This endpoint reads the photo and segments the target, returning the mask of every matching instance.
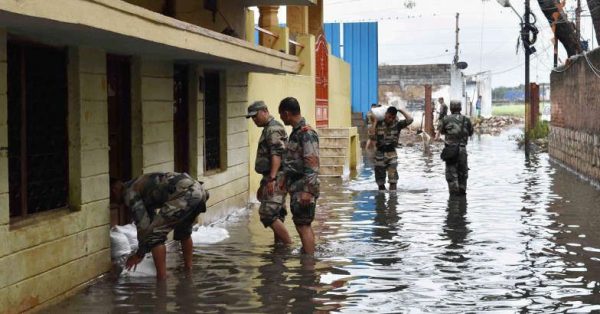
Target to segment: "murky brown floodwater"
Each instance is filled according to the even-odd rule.
[[[476,136],[469,146],[471,171],[467,199],[449,199],[437,150],[426,154],[420,147],[407,147],[400,151],[400,179],[398,193],[376,192],[372,169],[367,166],[356,178],[346,183],[336,180],[323,180],[323,190],[315,229],[318,239],[318,252],[315,260],[298,255],[299,239],[295,235],[295,246],[290,249],[272,246],[272,234],[260,226],[256,212],[235,216],[220,224],[229,230],[231,237],[222,243],[197,247],[194,274],[186,275],[180,269],[177,253],[169,254],[170,272],[168,282],[157,286],[153,278],[122,278],[116,282],[107,278],[49,310],[55,313],[80,312],[169,312],[308,313],[318,311],[374,313],[407,312],[476,312],[487,311],[510,312],[589,312],[600,308],[600,192],[550,161],[546,154],[532,155],[528,161],[509,138],[516,130],[497,136]],[[287,225],[294,235],[293,227],[288,220]]]

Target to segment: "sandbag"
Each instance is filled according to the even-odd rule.
[[[126,235],[112,228],[110,231],[111,249],[111,255],[112,259],[118,259],[123,256],[131,254],[131,249],[129,241]]]
[[[203,244],[212,244],[217,243],[229,238],[229,234],[227,230],[223,228],[217,227],[209,227],[196,225],[193,229],[191,236],[194,245]]]
[[[370,111],[373,117],[374,116],[375,117],[377,121],[383,121],[387,110],[390,106],[388,105],[383,105],[376,107],[372,107]]]
[[[138,249],[137,230],[136,226],[133,224],[128,224],[126,225],[113,227],[115,230],[125,235],[128,239],[131,251],[135,251]]]
[[[151,254],[147,254],[140,263],[136,265],[135,270],[133,268],[129,271],[124,268],[120,276],[127,277],[156,277],[156,268]],[[124,267],[124,262],[123,265]]]

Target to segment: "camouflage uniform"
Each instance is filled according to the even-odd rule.
[[[308,125],[303,117],[298,124],[294,127],[289,139],[283,163],[283,171],[285,175],[287,189],[291,196],[290,204],[290,208],[293,215],[293,220],[296,225],[310,225],[314,218],[316,206],[316,201],[319,195],[320,182],[318,178],[319,166],[319,143],[318,134]],[[302,206],[299,201],[300,197],[299,192],[306,192],[312,194],[312,199],[310,203],[307,207]]]
[[[192,226],[199,214],[206,211],[206,201],[208,197],[208,193],[204,188],[201,183],[193,179],[187,173],[149,173],[125,183],[126,188],[124,194],[125,205],[130,209],[137,228],[137,234],[139,245],[136,255],[142,257],[156,246],[164,243],[170,231],[174,230],[174,240],[183,240],[190,236],[192,231]]]
[[[274,194],[268,195],[266,189],[266,185],[270,182],[271,162],[272,156],[283,156],[285,149],[285,144],[287,140],[287,135],[283,125],[270,116],[267,124],[263,129],[258,145],[255,167],[256,172],[263,175],[257,195],[258,200],[261,202],[259,213],[261,221],[265,227],[270,226],[277,218],[283,222],[287,213],[285,206],[285,191],[279,190],[279,182],[275,182],[274,187]],[[281,177],[278,173],[277,178]]]
[[[468,173],[467,152],[466,147],[468,139],[473,133],[473,128],[470,119],[460,114],[451,114],[443,119],[439,125],[438,128],[441,134],[445,134],[445,141],[446,145],[459,145],[459,155],[456,163],[446,163],[445,177],[448,184],[450,194],[462,194],[466,193]]]
[[[387,172],[388,180],[390,184],[396,184],[398,180],[397,165],[397,158],[396,147],[399,141],[400,131],[408,126],[412,123],[413,119],[405,119],[398,121],[394,121],[389,125],[384,121],[377,122],[370,137],[371,141],[376,141],[376,146],[377,150],[375,154],[375,177],[377,185],[384,185],[386,178],[386,170]]]

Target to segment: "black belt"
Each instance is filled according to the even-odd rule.
[[[383,152],[394,152],[396,150],[396,146],[392,144],[388,144],[390,145],[382,145],[377,148],[378,151]]]

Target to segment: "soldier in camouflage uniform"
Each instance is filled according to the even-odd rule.
[[[386,172],[388,177],[389,186],[390,190],[396,190],[398,178],[397,167],[397,157],[396,148],[399,142],[400,131],[404,128],[408,127],[413,121],[411,115],[403,109],[399,110],[406,119],[398,121],[397,116],[398,109],[394,107],[388,107],[383,121],[376,122],[372,122],[373,126],[369,133],[372,146],[374,142],[377,148],[375,156],[375,177],[379,190],[385,190]]]
[[[135,179],[124,183],[118,180],[111,180],[111,199],[118,204],[123,205],[130,210],[137,228],[137,236],[139,244],[137,252],[128,258],[126,265],[127,270],[133,268],[142,260],[146,253],[152,252],[157,272],[157,279],[166,279],[166,250],[164,244],[167,238],[168,233],[174,230],[174,239],[181,242],[183,252],[185,268],[190,270],[193,246],[191,237],[192,227],[199,214],[206,211],[206,202],[209,195],[200,182],[193,179],[186,173],[157,173],[145,174]]]
[[[441,134],[445,134],[445,145],[459,145],[459,153],[456,162],[446,163],[446,169],[445,174],[449,189],[449,194],[462,195],[466,194],[468,173],[467,152],[466,146],[468,141],[468,137],[472,136],[473,132],[473,127],[469,118],[461,115],[461,101],[451,101],[450,106],[451,115],[445,117],[438,125],[438,133],[436,137],[438,140]]]
[[[287,97],[280,102],[279,109],[280,116],[285,125],[291,125],[293,129],[290,135],[283,163],[283,170],[285,179],[282,183],[282,188],[285,187],[291,196],[290,205],[294,223],[301,239],[303,251],[308,254],[314,254],[315,246],[314,234],[311,225],[315,215],[316,203],[319,196],[320,183],[318,178],[319,168],[319,138],[315,130],[309,126],[301,115],[299,103],[294,97]]]
[[[274,233],[275,242],[281,242],[287,244],[291,244],[291,240],[288,232],[283,223],[287,212],[285,208],[285,191],[279,189],[279,185],[276,179],[281,178],[280,173],[281,163],[287,139],[287,135],[283,125],[271,116],[266,105],[263,101],[257,101],[249,106],[246,118],[251,118],[256,125],[263,128],[259,141],[258,146],[255,165],[255,171],[263,176],[257,194],[257,198],[261,203],[259,210],[260,219],[265,227],[271,227]]]

